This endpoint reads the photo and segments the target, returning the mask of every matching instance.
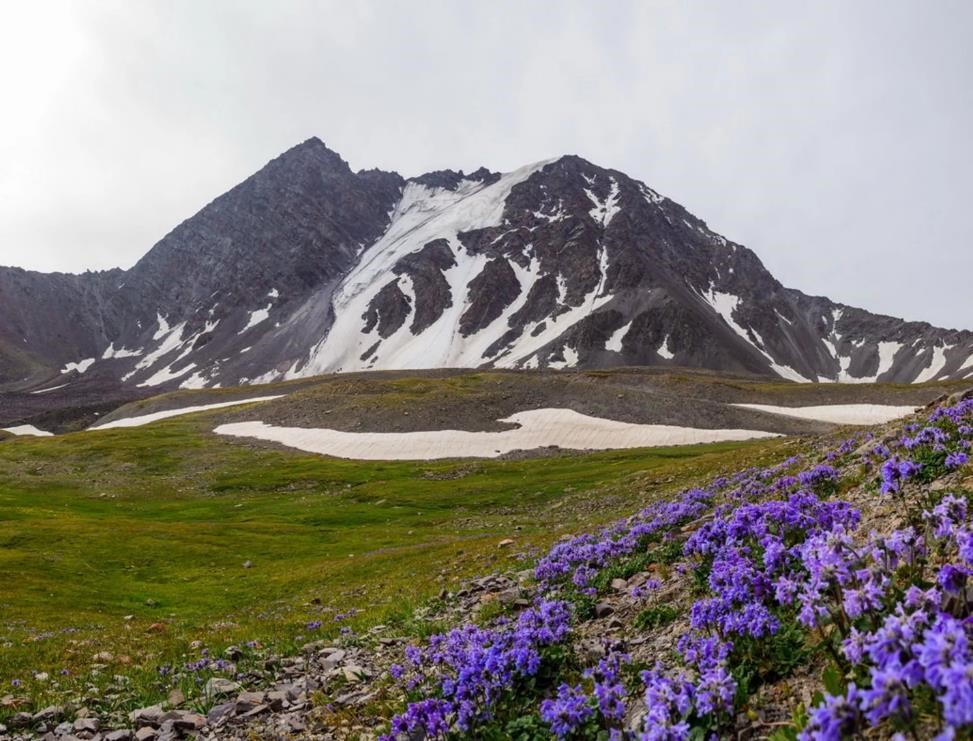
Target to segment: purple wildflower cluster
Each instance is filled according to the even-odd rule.
[[[720,732],[732,718],[739,689],[733,669],[742,649],[770,641],[787,626],[829,650],[848,686],[814,708],[801,739],[837,739],[876,727],[938,733],[941,740],[968,736],[973,729],[973,542],[966,499],[947,494],[915,511],[907,526],[885,535],[860,536],[860,511],[837,498],[844,474],[874,470],[882,493],[900,495],[911,481],[925,482],[966,465],[973,432],[973,399],[934,410],[924,425],[909,425],[900,438],[869,445],[870,434],[849,439],[823,457],[825,462],[795,473],[797,459],[716,479],[708,487],[686,490],[672,502],[658,503],[613,526],[557,544],[536,563],[535,575],[541,587],[537,604],[515,620],[501,619],[489,628],[466,625],[406,651],[406,665],[391,670],[414,700],[393,722],[389,740],[410,735],[437,737],[469,735],[494,720],[498,706],[518,693],[538,692],[538,716],[558,738],[606,735],[613,739],[676,740]],[[559,683],[529,684],[541,671],[545,651],[567,641],[572,614],[566,600],[595,596],[600,572],[690,529],[676,574],[694,571],[705,592],[689,609],[689,631],[678,642],[678,663],[641,672],[641,693],[621,679],[627,656],[612,650],[596,665]],[[625,726],[636,701],[645,702],[639,724]]]
[[[393,718],[391,740],[399,734],[423,733],[432,738],[455,725],[460,731],[467,732],[492,719],[494,706],[520,682],[536,675],[543,664],[543,648],[561,643],[568,636],[571,615],[569,605],[562,601],[540,601],[536,606],[521,612],[516,621],[500,619],[490,628],[467,625],[430,638],[425,649],[413,646],[406,649],[406,665],[393,667],[390,672],[409,692],[424,695],[426,699],[410,703],[405,712]]]
[[[973,570],[973,531],[969,527],[967,500],[948,494],[932,511],[924,512],[922,532],[911,526],[884,537],[874,537],[867,546],[855,548],[844,536],[816,546],[821,556],[811,568],[812,578],[825,588],[816,618],[834,624],[842,637],[841,650],[850,674],[859,681],[850,683],[844,695],[831,695],[815,710],[803,739],[833,739],[889,721],[908,728],[930,716],[938,718],[935,738],[947,741],[971,730],[973,714],[973,601],[966,587]],[[848,593],[865,590],[867,584],[869,599],[849,598]]]

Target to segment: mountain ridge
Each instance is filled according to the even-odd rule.
[[[471,173],[443,169],[410,178],[377,169],[356,170],[315,136],[287,150],[169,231],[131,268],[70,275],[0,267],[0,390],[29,393],[92,374],[113,387],[192,388],[276,380],[334,371],[447,367],[548,367],[685,366],[801,381],[910,382],[973,376],[973,333],[875,314],[783,286],[751,250],[716,233],[684,207],[623,172],[599,167],[577,155],[565,155],[503,174],[482,167]]]

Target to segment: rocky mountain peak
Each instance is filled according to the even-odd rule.
[[[26,389],[100,374],[111,383],[147,388],[195,387],[275,380],[332,371],[437,367],[533,367],[688,366],[799,381],[913,381],[973,377],[973,335],[880,316],[784,288],[751,251],[710,230],[706,223],[637,179],[571,154],[509,172],[439,170],[406,180],[396,173],[373,169],[356,171],[315,136],[288,150],[172,230],[130,270],[79,276],[0,271],[0,385]]]

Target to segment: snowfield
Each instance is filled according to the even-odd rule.
[[[880,424],[909,415],[916,411],[916,407],[868,404],[823,405],[815,406],[792,407],[758,404],[750,404],[742,403],[735,406],[779,415],[846,425],[863,425]]]
[[[400,433],[356,433],[323,428],[276,427],[259,421],[224,424],[214,430],[217,434],[270,441],[308,452],[360,460],[423,460],[472,457],[493,458],[515,450],[528,450],[550,446],[579,450],[600,450],[693,444],[775,437],[775,433],[736,429],[702,429],[663,425],[632,424],[584,415],[569,409],[547,408],[520,412],[499,421],[517,425],[514,429],[497,432],[477,432],[441,430]]]
[[[33,436],[46,437],[54,435],[50,432],[42,430],[32,425],[22,425],[18,426],[5,428],[0,428],[0,431],[8,432],[18,436]]]
[[[115,420],[88,428],[88,431],[141,426],[160,420],[192,413],[252,403],[270,401],[280,398],[284,395],[273,395],[202,405],[198,405],[166,410],[138,416]]]

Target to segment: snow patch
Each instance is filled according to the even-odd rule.
[[[47,388],[30,392],[33,394],[42,394],[46,393],[63,388],[64,388],[70,384],[62,384],[57,386]]]
[[[914,379],[913,383],[920,383],[934,379],[941,373],[946,364],[946,353],[955,346],[944,345],[942,346],[937,346],[933,348],[933,355],[931,360],[929,366],[925,369]]]
[[[632,322],[630,321],[614,331],[605,344],[605,349],[614,352],[622,352],[623,348],[623,339],[631,327]]]
[[[113,359],[118,359],[141,356],[144,351],[143,349],[131,350],[126,349],[123,347],[115,350],[113,341],[105,350],[102,355],[102,360]]]
[[[269,311],[273,306],[272,302],[268,304],[265,308],[255,310],[250,312],[248,318],[247,323],[237,334],[243,334],[253,327],[268,319],[269,317]]]
[[[574,367],[577,365],[579,358],[577,351],[573,348],[569,346],[564,346],[562,349],[563,361],[550,361],[547,366],[554,369],[561,369],[569,367]]]
[[[284,395],[271,395],[218,403],[191,406],[161,411],[143,415],[115,420],[90,427],[88,431],[142,426],[160,420],[193,413],[252,403],[263,402],[280,398]]]
[[[670,336],[667,334],[663,342],[657,350],[657,354],[666,359],[670,360],[674,357],[674,353],[670,350],[669,345]]]
[[[716,291],[711,284],[707,292],[700,294],[705,301],[720,315],[730,328],[765,357],[773,370],[778,375],[786,379],[801,383],[813,382],[788,366],[777,363],[765,348],[765,344],[753,330],[744,328],[732,317],[741,300],[739,297],[732,294]],[[753,338],[759,338],[756,343]]]
[[[607,277],[607,253],[603,246],[599,256],[600,280],[589,294],[585,296],[577,306],[569,307],[563,312],[554,317],[548,317],[542,322],[530,321],[507,350],[503,352],[496,363],[497,367],[516,367],[529,357],[534,355],[546,345],[559,337],[568,329],[591,314],[612,299],[613,295],[603,295]],[[546,326],[534,337],[533,332],[542,323]]]
[[[196,363],[190,363],[181,369],[176,371],[172,370],[173,363],[166,366],[156,372],[146,380],[137,384],[140,387],[147,387],[156,386],[181,377],[196,367]]]
[[[0,428],[0,430],[10,433],[16,436],[29,436],[46,437],[53,436],[53,433],[42,430],[32,425],[20,425],[15,427]]]
[[[205,389],[209,381],[206,377],[204,377],[200,371],[196,371],[188,378],[181,383],[180,382],[179,388],[184,389]]]
[[[817,406],[789,407],[772,405],[740,403],[733,406],[785,416],[846,425],[867,425],[885,423],[914,413],[917,407],[868,404],[823,405]]]
[[[65,374],[75,370],[78,374],[83,374],[96,362],[96,358],[88,358],[80,361],[67,363],[61,371],[61,374]]]
[[[641,191],[647,202],[651,204],[656,205],[662,202],[663,197],[655,191],[647,186],[642,185]]]
[[[467,180],[461,181],[455,190],[428,187],[414,182],[407,183],[393,212],[387,232],[364,251],[358,263],[335,292],[333,302],[335,321],[329,332],[309,353],[308,361],[299,372],[295,368],[285,374],[287,378],[341,370],[348,371],[366,368],[386,369],[475,366],[483,362],[486,334],[472,343],[459,333],[459,320],[468,305],[468,283],[482,271],[487,259],[483,254],[470,255],[458,239],[458,232],[502,226],[506,201],[512,188],[548,164],[547,160],[508,173],[492,184]],[[374,355],[364,362],[359,357],[379,339],[376,333],[364,333],[362,317],[400,259],[436,239],[446,239],[457,265],[443,272],[450,287],[452,304],[432,325],[415,337],[406,327],[382,341]],[[490,336],[498,330],[493,323]]]
[[[678,445],[772,437],[775,433],[736,429],[702,429],[660,425],[631,424],[581,414],[572,410],[547,408],[521,412],[499,421],[518,426],[514,429],[497,432],[477,432],[442,430],[399,433],[354,433],[322,428],[318,429],[279,427],[256,421],[220,425],[214,430],[217,434],[273,441],[304,451],[343,458],[365,460],[423,460],[472,457],[493,458],[515,450],[527,450],[550,446],[579,450],[623,449],[664,445]]]
[[[621,210],[618,204],[620,192],[618,184],[614,178],[610,178],[611,185],[609,193],[604,202],[600,199],[590,190],[586,188],[583,190],[594,206],[589,212],[589,214],[593,220],[604,228],[608,227],[609,224],[615,215]]]

